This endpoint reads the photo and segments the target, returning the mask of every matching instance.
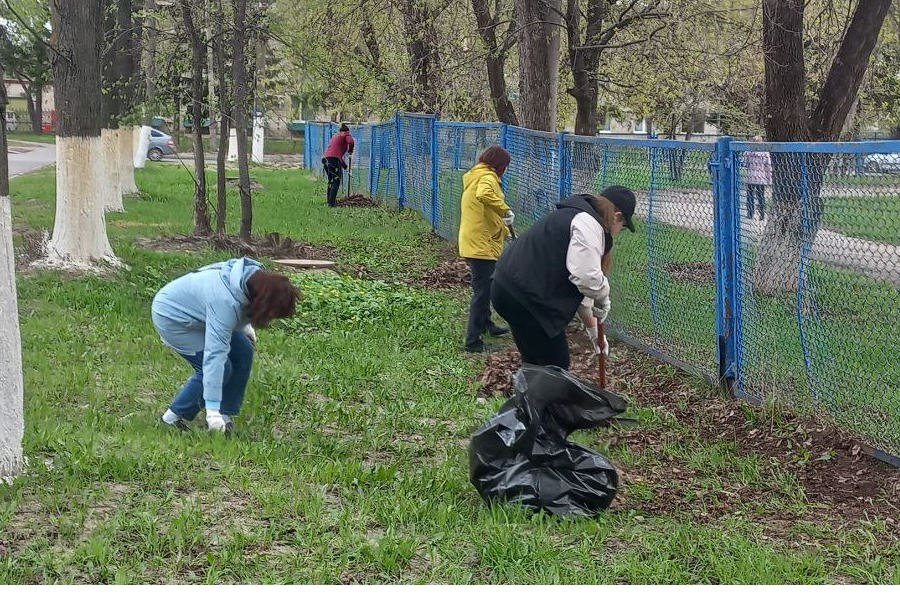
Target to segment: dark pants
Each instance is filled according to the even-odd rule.
[[[470,305],[465,347],[470,350],[478,350],[483,344],[481,336],[493,325],[491,318],[491,307],[490,303],[492,278],[496,264],[496,260],[466,258],[470,270],[471,278],[472,296]]]
[[[765,201],[765,188],[766,186],[758,184],[747,184],[747,218],[752,219],[754,218],[754,206],[758,206],[759,212],[759,219],[764,221]]]
[[[332,207],[336,206],[337,197],[342,183],[342,166],[339,159],[330,157],[323,159],[323,163],[325,172],[328,182],[327,198],[328,206]]]
[[[496,311],[509,325],[517,347],[522,356],[523,362],[541,366],[554,365],[567,370],[570,366],[570,359],[565,329],[553,337],[547,335],[543,328],[525,307],[520,303],[516,297],[502,286],[494,282],[491,292],[491,300]]]

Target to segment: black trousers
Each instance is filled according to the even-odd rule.
[[[764,220],[765,206],[765,186],[756,184],[747,184],[747,216],[750,220],[754,218],[754,205],[758,207],[760,220]]]
[[[491,283],[496,264],[496,260],[466,258],[471,274],[472,295],[469,312],[469,317],[465,345],[466,349],[477,350],[483,343],[481,336],[492,325],[490,300],[491,296]]]
[[[491,291],[491,300],[495,310],[509,325],[517,347],[522,356],[523,362],[541,366],[555,365],[566,370],[570,368],[570,358],[565,330],[554,336],[549,336],[526,308],[519,301],[514,295],[501,285],[494,282]]]
[[[328,158],[323,158],[323,165],[328,182],[327,197],[328,206],[336,206],[337,197],[342,183],[342,166],[339,159],[330,157]]]

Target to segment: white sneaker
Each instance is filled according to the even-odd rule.
[[[161,418],[162,423],[166,425],[182,431],[187,431],[190,429],[186,420],[169,409],[168,408]]]

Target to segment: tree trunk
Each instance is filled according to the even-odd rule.
[[[102,62],[102,97],[103,125],[101,139],[104,166],[101,171],[105,210],[119,212],[124,211],[122,195],[119,162],[119,141],[117,132],[123,111],[125,90],[117,68],[118,55],[123,51],[118,23],[117,6],[116,0],[101,0],[103,8],[103,48],[101,52]]]
[[[30,121],[31,125],[32,132],[35,133],[34,129],[35,117],[35,103],[33,95],[31,91],[31,85],[23,85],[23,91],[25,95],[26,101],[26,106]],[[40,134],[40,131],[36,132]],[[5,112],[4,117],[5,119]]]
[[[101,68],[102,18],[101,3],[96,0],[75,3],[64,0],[51,0],[53,61],[55,101],[57,109],[57,195],[54,231],[48,246],[47,264],[91,269],[100,261],[113,265],[121,264],[114,255],[107,236],[101,185],[104,166],[100,136],[103,122]]]
[[[501,46],[497,39],[497,31],[499,16],[499,3],[495,14],[491,15],[488,0],[472,0],[472,5],[481,38],[487,51],[486,66],[492,102],[497,117],[500,122],[512,125],[518,125],[518,120],[513,103],[509,99],[505,75],[505,65],[509,46],[505,43]],[[513,17],[512,22],[511,28],[516,23]]]
[[[247,140],[248,97],[248,81],[246,55],[246,46],[248,41],[246,24],[247,8],[247,0],[233,0],[234,15],[233,48],[232,64],[234,87],[233,119],[237,130],[237,140],[239,175],[239,185],[241,201],[241,216],[240,239],[247,243],[251,243],[252,227],[252,199],[250,187]]]
[[[765,128],[770,141],[823,141],[837,139],[855,100],[871,55],[890,5],[890,0],[876,0],[858,4],[830,70],[811,118],[807,116],[806,108],[803,30],[804,4],[802,0],[763,0],[763,41],[765,60]],[[772,207],[761,241],[753,278],[756,291],[768,294],[797,292],[799,285],[799,266],[803,245],[814,241],[819,229],[824,208],[820,190],[832,156],[821,154],[776,154],[772,155],[773,172]]]
[[[560,0],[516,0],[521,24],[519,43],[520,87],[521,97],[521,123],[523,127],[544,131],[556,131],[559,75],[560,39]]]
[[[120,137],[121,131],[118,127],[114,129],[104,128],[101,133],[101,141],[103,149],[103,161],[104,165],[102,174],[104,179],[102,183],[104,190],[104,207],[107,212],[124,212],[123,193],[121,182]]]
[[[192,83],[192,128],[195,190],[194,199],[194,236],[209,236],[212,232],[209,215],[205,163],[205,154],[203,145],[202,126],[204,92],[203,77],[206,56],[205,45],[193,20],[193,14],[202,14],[205,8],[203,0],[181,0],[182,20],[191,45]]]
[[[216,232],[218,236],[224,237],[226,233],[227,199],[226,172],[226,157],[231,124],[226,73],[225,36],[224,23],[225,15],[222,0],[217,0],[217,13],[214,17],[216,22],[216,29],[213,41],[215,70],[218,74],[218,88],[220,115],[219,138],[217,153],[217,199]]]
[[[156,98],[156,51],[158,40],[157,23],[155,18],[149,17],[146,22],[146,42],[143,46],[143,55],[141,60],[144,76],[144,93],[146,101],[152,106]],[[145,0],[144,5],[144,10],[150,12],[156,10],[156,0]]]
[[[22,441],[24,433],[23,402],[24,392],[20,333],[18,312],[9,184],[8,149],[6,129],[6,117],[7,99],[5,86],[0,86],[0,162],[0,364],[4,365],[0,373],[0,481],[19,475],[24,464]],[[5,42],[5,31],[0,24],[0,44]],[[0,64],[0,81],[4,75],[4,65]]]
[[[412,111],[436,114],[439,109],[439,81],[438,72],[439,58],[436,44],[437,36],[434,26],[434,15],[426,0],[403,0],[401,7],[403,19],[406,45],[413,85],[412,97],[407,101],[407,108]]]
[[[133,15],[133,0],[117,0],[116,20],[118,40],[115,61],[115,69],[121,92],[120,117],[130,117],[139,102],[138,68],[140,48],[140,34]],[[130,127],[120,127],[117,134],[118,140],[118,155],[119,187],[122,195],[131,195],[139,192],[134,176],[132,141],[132,132]]]
[[[595,136],[599,129],[599,121],[598,106],[599,90],[598,73],[602,50],[599,46],[606,40],[601,39],[602,28],[609,11],[608,4],[603,0],[589,0],[586,23],[584,27],[585,35],[582,42],[581,3],[577,0],[567,0],[566,23],[569,52],[569,64],[572,72],[574,86],[567,91],[576,101],[576,112],[575,133],[579,135]]]

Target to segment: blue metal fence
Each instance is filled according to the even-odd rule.
[[[358,142],[353,187],[388,204],[419,211],[441,237],[456,240],[463,176],[483,149],[498,142],[512,154],[512,162],[504,178],[504,189],[522,231],[553,209],[560,197],[619,184],[633,188],[638,199],[638,235],[621,235],[616,242],[611,328],[618,337],[716,381],[732,383],[735,393],[755,400],[780,402],[798,411],[822,414],[874,447],[900,456],[900,263],[900,141],[819,144],[799,143],[757,144],[722,138],[717,143],[590,137],[532,131],[507,125],[441,122],[431,115],[400,114],[391,122],[353,128]],[[315,169],[336,124],[308,123],[305,163]]]

